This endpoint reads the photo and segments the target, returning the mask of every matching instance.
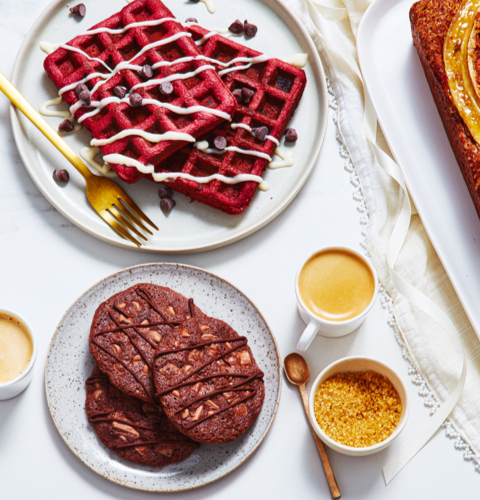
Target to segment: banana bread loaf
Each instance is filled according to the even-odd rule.
[[[410,11],[410,17],[413,40],[418,53],[434,99],[452,148],[463,175],[478,214],[480,218],[480,151],[479,146],[474,140],[453,102],[451,96],[443,59],[443,45],[453,17],[463,2],[456,0],[423,0],[414,4]]]

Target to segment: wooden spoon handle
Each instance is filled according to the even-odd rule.
[[[308,400],[305,384],[303,384],[298,386],[300,391],[301,396],[308,423],[316,444],[318,452],[322,462],[323,467],[330,490],[332,498],[335,499],[342,497],[332,469],[323,443],[314,431],[309,419]]]

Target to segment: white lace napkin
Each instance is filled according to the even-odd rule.
[[[425,404],[432,408],[432,413],[449,397],[457,386],[462,368],[463,354],[457,340],[460,339],[468,364],[467,377],[461,397],[446,425],[448,436],[456,438],[456,447],[464,450],[464,459],[474,461],[476,470],[480,470],[480,398],[480,343],[430,242],[418,215],[412,215],[408,233],[394,267],[395,272],[432,300],[449,318],[458,332],[454,336],[402,296],[393,283],[387,260],[388,245],[404,200],[403,190],[379,165],[365,134],[364,123],[364,110],[365,106],[362,83],[336,49],[335,42],[341,35],[348,56],[358,62],[355,38],[359,23],[369,4],[366,0],[343,0],[343,4],[332,3],[330,9],[317,4],[320,0],[310,0],[310,8],[315,4],[317,12],[326,16],[328,21],[320,15],[316,23],[321,25],[320,33],[315,28],[307,11],[308,0],[282,0],[301,19],[314,41],[338,101],[338,121],[339,131],[357,172],[369,214],[368,249],[382,284],[393,300],[393,310],[405,347],[405,356],[412,366],[410,372],[414,377],[414,382],[420,385],[420,394],[427,397]],[[377,144],[388,153],[382,133],[377,133]]]

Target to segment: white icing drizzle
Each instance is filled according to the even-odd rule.
[[[214,14],[216,11],[215,7],[212,0],[199,0],[203,3],[204,3],[209,13]]]
[[[80,156],[92,167],[103,175],[110,178],[116,177],[115,173],[107,163],[105,163],[102,165],[95,160],[95,157],[102,151],[97,147],[82,147],[80,150]]]
[[[60,105],[63,101],[63,99],[60,95],[59,97],[49,100],[45,102],[40,106],[39,111],[43,116],[60,117],[68,119],[73,121],[73,114],[68,110],[48,110],[51,106],[55,106]]]
[[[172,75],[159,79],[154,79],[144,82],[138,84],[132,87],[132,91],[137,88],[144,87],[149,87],[153,86],[158,85],[165,82],[170,82],[178,80],[184,80],[193,77],[202,72],[209,69],[215,70],[214,66],[209,65],[205,65],[200,67],[195,70],[188,73],[179,73]]]
[[[105,27],[102,27],[87,31],[76,36],[94,35],[101,33],[106,32],[113,35],[117,34],[121,34],[133,28],[140,27],[147,27],[160,25],[168,21],[172,21],[176,22],[180,24],[178,20],[174,18],[163,18],[161,19],[146,21],[131,23],[120,29],[113,29]]]
[[[168,109],[177,114],[181,114],[185,115],[200,112],[204,112],[218,116],[226,120],[231,121],[231,116],[225,112],[198,105],[185,108],[168,103],[164,103],[153,99],[143,99],[142,104],[148,104]],[[114,102],[119,103],[126,103],[131,106],[128,98],[120,99],[117,97],[112,96],[98,101],[92,101],[90,106],[97,108],[92,111],[81,116],[78,120],[79,123],[97,114],[106,106]],[[72,114],[83,104],[80,100],[71,107]]]
[[[92,139],[90,143],[93,146],[102,146],[113,143],[117,140],[130,136],[139,136],[151,143],[158,143],[163,141],[172,140],[191,142],[195,142],[195,138],[189,134],[171,131],[161,134],[154,134],[138,129],[126,129],[107,139]]]
[[[308,54],[304,53],[298,53],[285,60],[287,63],[299,68],[301,68],[305,67],[308,61]]]
[[[253,129],[248,125],[241,123],[233,123],[232,125],[231,123],[231,128],[235,130],[238,128],[242,128],[248,131],[249,131],[252,136],[254,135]],[[266,138],[270,140],[276,144],[278,146],[280,145],[279,141],[274,137],[270,135],[267,135]]]
[[[215,174],[204,177],[198,177],[183,173],[177,172],[154,172],[154,165],[144,165],[137,160],[120,154],[111,154],[104,156],[104,160],[108,163],[115,164],[120,164],[137,168],[141,172],[145,174],[151,174],[155,182],[162,182],[181,178],[193,181],[202,184],[206,184],[214,180],[218,180],[228,184],[234,184],[249,181],[257,182],[260,190],[269,190],[269,184],[261,178],[263,177],[250,174],[239,174],[233,177],[229,177],[219,174]]]
[[[40,47],[43,51],[49,54],[58,49],[59,48],[63,48],[63,49],[78,53],[84,56],[88,59],[99,63],[103,65],[109,72],[113,71],[105,62],[98,58],[93,57],[93,58],[89,56],[86,52],[82,51],[82,50],[72,46],[63,44],[56,45],[46,42],[41,42]]]
[[[217,34],[221,35],[226,38],[236,37],[243,36],[240,34],[235,34],[231,32],[227,29],[221,28],[212,28],[209,33],[205,34],[202,38],[196,41],[195,42],[197,46],[201,46],[205,44],[208,40],[208,39]]]
[[[141,49],[136,55],[129,60],[129,62],[144,54],[146,52],[152,49],[169,43],[183,37],[191,37],[192,35],[186,32],[179,32],[172,36],[164,39],[159,40],[155,42],[148,44]]]
[[[271,161],[268,166],[271,169],[276,169],[281,168],[290,167],[294,165],[294,156],[293,152],[278,147],[274,153],[281,158],[281,160]]]
[[[39,113],[44,116],[59,117],[64,118],[70,121],[73,125],[73,129],[69,132],[59,130],[58,133],[61,136],[67,136],[79,131],[81,128],[81,124],[74,124],[74,117],[69,110],[48,110],[52,106],[56,106],[62,103],[63,99],[60,95],[59,97],[49,100],[45,102],[41,105],[39,109]]]
[[[265,153],[260,152],[252,150],[244,150],[239,148],[235,146],[228,146],[224,148],[224,150],[213,149],[208,147],[208,141],[200,141],[195,143],[195,147],[205,153],[210,154],[216,154],[221,155],[225,153],[223,152],[230,151],[237,152],[243,154],[260,157],[269,161],[269,162],[273,161],[271,157]]]

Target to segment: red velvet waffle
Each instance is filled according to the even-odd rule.
[[[250,68],[226,73],[222,78],[227,87],[232,91],[246,87],[255,92],[250,104],[240,103],[231,123],[243,123],[253,128],[267,126],[269,130],[269,135],[279,139],[283,136],[286,126],[292,117],[299,103],[306,84],[306,76],[304,71],[277,59],[270,59],[264,62],[253,64]],[[245,173],[261,176],[268,163],[266,159],[227,150],[223,155],[206,154],[189,145],[161,164],[157,164],[156,171],[161,172],[173,171],[187,173],[194,176],[207,176],[218,173],[230,177]],[[172,182],[167,182],[168,186],[194,199],[230,214],[239,214],[250,204],[258,186],[257,182],[244,182],[236,184],[227,184],[218,180],[214,180],[207,184],[202,184],[179,178]],[[263,142],[254,138],[250,132],[242,128],[232,129],[229,122],[224,122],[199,139],[208,141],[210,148],[214,148],[213,141],[216,136],[221,135],[227,138],[228,146],[265,153],[273,158],[277,145],[268,139]],[[262,54],[221,36],[215,35],[199,48],[204,56],[226,62],[238,57],[255,57]],[[196,41],[209,32],[195,24],[191,24],[187,28]],[[246,62],[235,62],[234,66],[244,66]],[[226,69],[219,65],[215,65],[218,70]]]
[[[126,129],[134,128],[157,134],[173,131],[185,133],[197,138],[221,123],[224,119],[206,112],[184,115],[178,114],[156,105],[149,104],[133,107],[126,103],[114,102],[106,106],[97,114],[82,121],[95,139],[106,139]],[[167,21],[157,26],[131,28],[122,34],[111,34],[104,32],[94,35],[85,35],[77,37],[67,44],[79,48],[91,57],[98,58],[113,70],[121,62],[131,60],[142,48],[153,42],[173,36],[184,31],[181,25],[174,21]],[[135,91],[144,97],[182,107],[201,105],[232,115],[236,107],[235,99],[213,69],[207,69],[188,79],[173,81],[173,94],[163,95],[157,86],[140,88]],[[46,58],[44,65],[46,71],[58,89],[79,81],[94,72],[108,73],[107,69],[98,61],[88,59],[85,55],[60,48]],[[130,136],[101,147],[104,155],[118,153],[138,160],[143,164],[158,164],[183,147],[188,142],[173,140],[153,144],[138,136]],[[159,0],[136,0],[111,17],[91,28],[107,27],[113,29],[120,29],[134,22],[175,17]],[[150,50],[134,59],[132,63],[139,66],[150,65],[163,61],[172,61],[182,57],[199,55],[199,51],[191,37],[185,36],[167,44]],[[125,87],[129,91],[134,85],[147,81],[136,71],[125,69],[115,75],[97,89],[92,96],[92,102],[114,96],[113,90],[116,85]],[[202,61],[192,61],[159,68],[153,72],[153,78],[161,78],[175,74],[190,72],[208,63]],[[119,165],[111,165],[124,182],[133,183],[143,176],[136,168]],[[78,101],[75,91],[69,90],[62,95],[70,106]],[[77,119],[96,108],[82,106],[75,113]],[[96,77],[85,83],[90,90],[102,78]]]

